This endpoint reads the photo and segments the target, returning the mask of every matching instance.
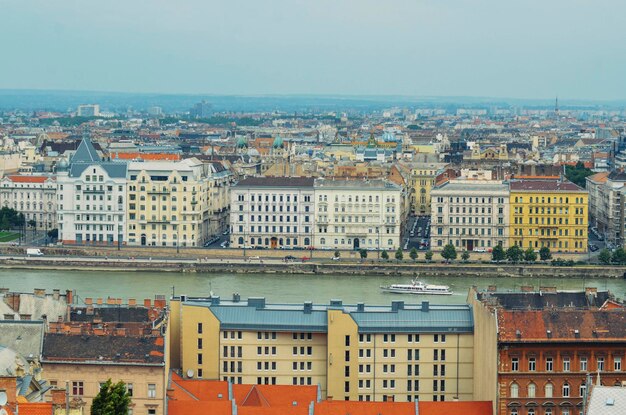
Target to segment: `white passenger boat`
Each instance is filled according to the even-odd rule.
[[[410,284],[393,284],[389,286],[382,286],[380,287],[383,292],[402,294],[410,294],[433,295],[452,295],[453,293],[448,286],[442,285],[429,285],[417,280],[412,280]]]

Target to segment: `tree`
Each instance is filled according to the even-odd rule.
[[[528,262],[535,262],[537,259],[537,254],[532,247],[529,247],[528,249],[524,251],[524,260]]]
[[[585,188],[586,184],[586,177],[587,177],[593,174],[593,171],[585,167],[583,163],[579,161],[575,166],[566,166],[565,170],[565,174],[567,179],[581,187]]]
[[[56,229],[49,230],[47,234],[49,238],[54,239],[58,238],[58,229],[54,228]]]
[[[492,260],[498,262],[502,261],[505,259],[506,255],[502,245],[498,244],[493,248],[492,253]]]
[[[386,250],[383,250],[381,254],[382,259],[387,260],[389,259],[389,256]]]
[[[402,248],[398,248],[396,252],[395,253],[395,259],[399,261],[402,261],[403,259],[403,253]]]
[[[417,260],[418,256],[418,252],[416,248],[414,246],[410,251],[409,255],[412,260],[415,261]]]
[[[515,263],[519,262],[523,257],[523,252],[519,246],[517,245],[513,245],[507,249],[506,254],[507,259],[512,262]]]
[[[127,414],[131,399],[127,391],[125,383],[121,381],[113,385],[109,378],[101,387],[99,392],[93,400],[91,408],[91,415],[116,415]]]
[[[340,257],[340,253],[337,249],[334,254],[335,259],[336,258],[339,258]]]
[[[433,256],[433,252],[429,250],[425,253],[425,258],[429,263],[432,260]]]
[[[552,255],[550,251],[549,247],[545,246],[539,250],[539,256],[542,261],[546,261],[552,258]]]
[[[612,258],[611,257],[611,253],[608,249],[604,248],[599,252],[598,259],[600,262],[607,265],[610,264]]]
[[[37,227],[36,226],[36,221],[31,219],[31,220],[28,221],[28,226],[32,227],[33,228]]]
[[[457,253],[455,247],[451,244],[447,244],[443,249],[441,256],[447,261],[455,260],[457,257]]]
[[[466,250],[464,250],[461,255],[461,259],[465,262],[467,262],[468,261],[470,257],[470,253]]]
[[[622,249],[621,247],[615,250],[612,255],[611,260],[614,263],[619,264],[621,265],[626,263],[626,252],[623,247]]]
[[[359,252],[360,258],[362,259],[366,259],[368,254],[366,250],[365,249],[361,249]]]

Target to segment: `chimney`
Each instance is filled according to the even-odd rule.
[[[128,301],[128,306],[131,307],[136,307],[136,299],[132,298],[129,298]]]
[[[154,300],[154,307],[157,308],[162,309],[166,307],[166,300],[162,298],[158,298]]]
[[[303,310],[304,314],[311,314],[312,310],[312,306],[313,306],[312,302],[308,301],[306,301],[305,303],[304,301],[304,306]]]
[[[60,299],[60,290],[58,289],[53,289],[53,298],[56,302],[57,301]]]
[[[35,288],[34,291],[34,295],[38,297],[44,297],[46,293],[46,291],[45,289],[41,289]]]
[[[64,389],[55,389],[57,388],[51,390],[52,404],[55,406],[65,406],[66,392]]]
[[[103,299],[101,298],[97,298],[97,305],[103,305]]]
[[[116,303],[116,299],[114,298],[108,297],[107,300],[107,305],[115,305]]]
[[[147,308],[151,308],[151,300],[149,299],[144,299],[144,307]]]
[[[233,293],[233,302],[236,303],[240,302],[240,297],[239,293]]]
[[[89,297],[85,298],[85,301],[84,301],[86,305],[92,305],[93,303],[93,298]]]
[[[391,310],[395,312],[396,312],[399,310],[400,310],[404,309],[404,301],[397,300],[393,300],[391,304]]]

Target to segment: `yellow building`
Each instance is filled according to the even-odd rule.
[[[126,240],[129,245],[152,246],[202,246],[208,236],[209,208],[209,184],[205,170],[211,167],[194,158],[181,161],[132,162],[128,165]]]
[[[417,215],[430,215],[431,211],[431,190],[435,185],[437,175],[446,167],[447,163],[441,163],[437,161],[437,156],[430,154],[417,154],[413,161],[399,163],[399,168],[403,171],[407,173],[410,178],[408,185],[410,197],[410,203],[412,212]]]
[[[246,301],[234,295],[232,301],[223,301],[219,297],[203,298],[176,297],[171,302],[169,347],[172,367],[178,367],[186,377],[228,380],[235,383],[294,385],[320,385],[323,397],[365,401],[464,400],[473,400],[473,325],[470,306],[462,305],[430,305],[427,300],[417,306],[394,300],[390,306],[345,305],[339,300],[331,300],[330,305],[296,304],[267,304],[264,298],[250,298]]]
[[[548,247],[554,252],[582,253],[587,251],[588,201],[588,192],[571,182],[558,179],[522,179],[510,181],[510,245],[516,244],[524,249],[530,248],[539,249],[543,247]]]

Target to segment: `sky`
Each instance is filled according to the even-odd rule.
[[[544,98],[608,100],[626,99],[626,2],[620,0],[213,0],[0,0],[0,89],[43,89],[243,95],[284,94],[459,96],[540,99]]]

